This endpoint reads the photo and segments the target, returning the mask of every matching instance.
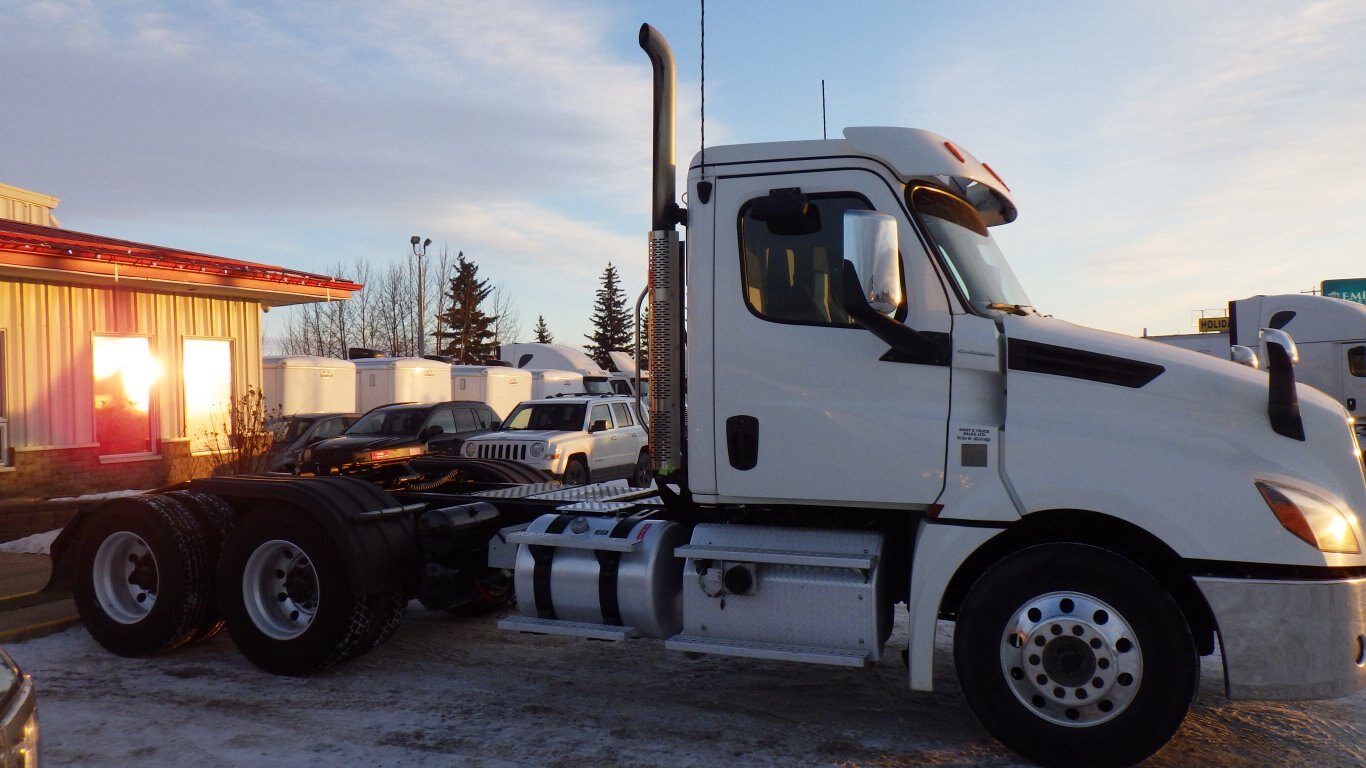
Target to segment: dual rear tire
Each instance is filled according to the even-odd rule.
[[[370,651],[387,640],[397,628],[407,602],[399,591],[356,594],[343,568],[344,561],[335,544],[315,522],[301,518],[257,513],[243,521],[226,542],[220,563],[218,595],[232,640],[242,653],[257,666],[279,675],[305,675]]]
[[[277,674],[300,676],[368,652],[386,641],[396,630],[408,603],[400,589],[360,595],[353,591],[339,550],[318,524],[301,516],[263,510],[236,523],[231,508],[217,497],[188,490],[115,499],[99,509],[81,529],[73,594],[79,614],[93,638],[114,654],[135,657],[161,653],[217,635],[226,627],[235,644],[255,665]]]

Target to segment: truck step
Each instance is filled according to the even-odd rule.
[[[617,642],[637,636],[636,630],[632,627],[543,619],[524,616],[509,616],[500,620],[497,625],[499,629],[540,634],[568,636]]]
[[[877,555],[866,555],[741,547],[691,544],[675,548],[675,556],[696,560],[707,559],[740,562],[778,564],[871,570],[877,563]]]
[[[666,640],[665,647],[670,650],[713,654],[771,660],[800,662],[849,667],[863,667],[869,664],[869,653],[864,651],[843,650],[819,647],[729,639],[719,639],[679,634]]]

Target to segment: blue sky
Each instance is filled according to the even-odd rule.
[[[649,21],[670,39],[679,67],[679,166],[699,148],[699,17],[697,3],[603,2],[150,2],[142,0],[0,1],[0,89],[7,112],[0,122],[0,181],[62,198],[57,214],[67,228],[323,273],[364,260],[377,268],[407,257],[414,232],[468,256],[515,297],[527,333],[539,313],[561,342],[582,343],[599,275],[610,260],[632,298],[643,285],[649,185],[649,63],[635,42],[639,23]],[[933,130],[961,143],[1000,172],[1016,194],[1020,219],[994,231],[1035,304],[1045,313],[1124,334],[1186,332],[1194,310],[1220,308],[1231,297],[1309,290],[1325,279],[1366,277],[1366,236],[1359,224],[1366,193],[1366,4],[1346,0],[1205,2],[711,2],[706,14],[706,139],[711,144],[821,137],[821,80],[825,79],[830,137],[849,125],[908,125]],[[284,319],[272,311],[267,334]]]

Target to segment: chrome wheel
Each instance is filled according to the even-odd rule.
[[[151,549],[141,537],[125,530],[109,534],[100,544],[94,557],[92,572],[92,585],[97,601],[109,618],[121,624],[133,624],[142,620],[150,613],[156,602],[159,583],[157,564]]]
[[[252,552],[242,572],[242,593],[245,610],[251,621],[261,633],[274,640],[288,640],[300,636],[311,626],[319,606],[319,577],[309,557],[301,548],[288,541],[274,539],[263,543]]]
[[[1052,592],[1030,600],[1014,612],[1001,637],[1000,662],[1010,688],[1019,701],[1043,719],[1063,726],[1093,726],[1105,722],[1124,712],[1139,690],[1143,672],[1143,657],[1133,629],[1115,609],[1097,598],[1074,592]]]

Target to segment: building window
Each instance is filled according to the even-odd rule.
[[[93,340],[93,358],[95,429],[101,455],[151,453],[152,443],[150,407],[154,384],[161,374],[160,364],[151,356],[149,339],[142,337],[95,336]]]
[[[192,450],[206,450],[227,442],[226,435],[231,434],[232,366],[231,342],[226,340],[198,339],[185,339],[183,349],[183,377],[186,435],[190,440]],[[213,438],[214,434],[220,435],[218,441]]]

